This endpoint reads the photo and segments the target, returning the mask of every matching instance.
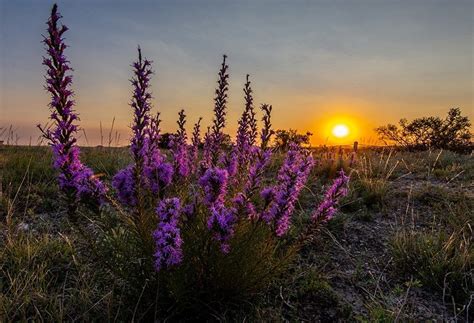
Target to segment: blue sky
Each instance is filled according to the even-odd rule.
[[[274,105],[274,125],[278,128],[296,128],[314,133],[314,144],[326,140],[328,124],[336,120],[346,120],[355,126],[354,137],[363,141],[373,137],[372,127],[388,122],[395,122],[402,117],[411,118],[426,115],[443,115],[452,106],[461,107],[470,118],[474,119],[473,94],[473,1],[191,1],[72,1],[57,1],[64,22],[70,28],[65,37],[70,47],[66,53],[75,69],[74,74],[77,109],[81,116],[81,126],[85,129],[92,144],[97,144],[99,121],[107,128],[115,115],[116,126],[126,139],[131,117],[129,106],[131,63],[135,58],[137,45],[141,46],[145,56],[154,61],[155,75],[152,82],[155,109],[162,111],[164,131],[174,131],[178,110],[185,108],[189,117],[189,129],[198,116],[204,116],[204,123],[210,123],[216,77],[222,54],[229,55],[230,74],[229,132],[233,132],[243,105],[242,87],[247,73],[251,74],[256,104],[266,102]],[[0,126],[13,124],[22,140],[39,136],[34,124],[47,122],[49,97],[42,88],[44,69],[40,64],[44,51],[40,41],[53,1],[14,1],[0,0]]]

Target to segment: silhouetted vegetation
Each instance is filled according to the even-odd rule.
[[[374,129],[378,134],[380,139],[387,143],[393,143],[398,146],[406,148],[410,150],[426,150],[432,148],[449,150],[466,153],[471,153],[473,146],[471,139],[472,135],[470,131],[471,124],[469,118],[461,115],[461,110],[458,108],[451,108],[444,120],[438,117],[428,117],[416,118],[410,122],[405,119],[399,120],[399,126],[391,124]]]
[[[274,140],[275,148],[282,151],[287,151],[291,143],[299,145],[308,145],[311,137],[313,133],[307,132],[304,134],[299,134],[295,129],[283,130],[281,129],[276,131]]]

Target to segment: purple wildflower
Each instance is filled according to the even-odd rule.
[[[199,118],[193,128],[192,140],[192,144],[190,149],[189,156],[190,171],[194,174],[197,170],[197,166],[199,162],[199,147],[201,143],[200,132],[200,123],[202,119],[203,118]]]
[[[236,146],[234,145],[228,154],[222,154],[220,157],[219,161],[222,166],[227,170],[229,177],[233,177],[237,172],[239,163],[239,159],[237,150],[235,148]]]
[[[226,254],[230,252],[230,248],[229,239],[233,236],[234,232],[235,214],[235,209],[231,208],[226,208],[221,204],[217,204],[210,208],[211,214],[207,221],[207,225],[208,229],[212,232],[215,239],[220,242],[221,246],[221,251]]]
[[[248,138],[248,144],[251,146],[255,145],[257,136],[257,125],[256,114],[253,105],[253,101],[252,90],[250,86],[249,75],[247,75],[246,79],[247,81],[244,88],[247,115],[248,131],[247,130]]]
[[[217,204],[223,204],[225,196],[227,192],[227,186],[228,174],[227,170],[218,168],[209,168],[199,180],[199,184],[203,187],[205,195],[204,200],[205,204],[209,207],[211,207]]]
[[[50,108],[52,112],[50,117],[53,122],[53,129],[44,130],[39,126],[45,137],[49,140],[53,150],[54,160],[54,166],[59,172],[58,181],[61,188],[69,201],[69,213],[74,213],[79,199],[86,197],[102,198],[106,191],[106,187],[94,174],[92,170],[82,164],[79,157],[80,152],[75,136],[78,129],[76,123],[79,119],[74,109],[73,92],[71,88],[72,81],[71,68],[64,52],[67,46],[64,42],[63,35],[68,29],[65,25],[59,26],[59,21],[62,17],[54,3],[48,23],[48,34],[43,41],[46,46],[48,57],[43,58],[43,65],[47,67],[46,84],[45,88],[51,95]]]
[[[134,122],[132,128],[131,151],[134,163],[133,165],[127,166],[128,170],[122,170],[114,177],[113,182],[114,187],[118,192],[120,200],[124,202],[127,201],[131,202],[130,206],[135,206],[140,203],[142,191],[148,183],[145,171],[151,157],[160,160],[159,156],[155,156],[156,150],[150,149],[150,145],[155,148],[156,142],[150,140],[150,134],[155,140],[158,135],[158,131],[159,119],[154,121],[154,127],[150,127],[151,94],[149,91],[149,86],[150,78],[153,73],[151,66],[151,60],[143,59],[140,47],[138,47],[138,60],[132,64],[134,71],[134,77],[130,80],[134,88],[132,98],[130,105],[133,109],[134,113]],[[128,176],[132,178],[125,178]]]
[[[204,202],[207,206],[210,212],[210,216],[207,223],[208,229],[212,232],[215,239],[221,243],[221,249],[224,253],[228,253],[230,249],[229,240],[233,235],[234,231],[233,226],[235,222],[235,216],[236,210],[233,208],[228,208],[224,206],[224,201],[227,190],[227,185],[228,175],[227,170],[218,168],[209,168],[200,179],[199,182],[203,188],[205,193]]]
[[[172,144],[172,149],[174,161],[175,173],[177,176],[186,177],[189,173],[189,160],[187,142],[186,144],[187,139],[186,130],[185,131],[186,116],[183,109],[179,113],[179,118],[177,122],[179,128],[177,132],[173,137]]]
[[[134,88],[131,105],[134,112],[134,122],[132,128],[133,135],[131,141],[131,151],[135,162],[136,174],[139,178],[146,162],[149,142],[147,135],[148,128],[150,124],[151,94],[149,91],[149,86],[150,78],[153,73],[151,66],[151,61],[146,59],[142,59],[142,55],[140,47],[138,47],[138,60],[132,64],[134,71],[134,76],[131,81]],[[141,179],[137,178],[137,182],[139,183]]]
[[[164,268],[168,268],[181,263],[183,257],[182,246],[183,242],[181,238],[180,230],[178,226],[179,218],[181,211],[180,201],[178,198],[164,199],[160,202],[156,210],[158,221],[157,229],[153,233],[153,237],[155,242],[156,250],[154,255],[155,259],[155,269],[159,271]]]
[[[244,89],[245,97],[245,102],[246,102],[244,111],[238,123],[239,123],[236,140],[236,144],[234,147],[236,163],[242,166],[245,166],[249,160],[249,156],[250,150],[252,146],[255,142],[257,133],[255,115],[253,104],[252,90],[250,86],[249,75],[247,75]]]
[[[134,76],[131,81],[133,88],[133,92],[131,106],[134,113],[134,122],[132,127],[131,150],[134,163],[123,170],[116,174],[112,182],[114,187],[118,191],[119,200],[126,205],[131,206],[136,206],[142,210],[143,193],[148,190],[154,193],[156,193],[171,182],[173,171],[172,166],[166,162],[164,156],[159,152],[158,142],[160,134],[159,126],[161,121],[159,118],[159,113],[154,117],[150,117],[151,103],[151,94],[149,88],[150,77],[153,73],[151,66],[151,61],[143,59],[140,47],[138,47],[138,60],[132,64],[134,71]]]
[[[223,61],[218,76],[218,86],[215,92],[215,97],[214,116],[212,129],[212,133],[211,158],[211,162],[212,166],[216,166],[219,160],[221,147],[224,137],[223,129],[226,122],[225,117],[227,113],[227,108],[226,106],[228,97],[227,93],[228,89],[228,80],[229,76],[228,72],[228,65],[226,64],[226,60],[227,56],[223,54]]]
[[[150,118],[150,124],[148,128],[147,129],[149,149],[148,150],[149,154],[148,158],[153,158],[150,156],[152,156],[154,152],[159,151],[158,145],[160,137],[160,127],[161,121],[159,112],[157,112],[156,116]]]
[[[248,218],[253,219],[257,218],[257,213],[254,205],[251,200],[252,196],[259,187],[266,167],[269,163],[271,155],[271,150],[262,151],[260,148],[254,147],[251,148],[252,155],[256,155],[257,157],[251,159],[255,161],[250,167],[248,174],[247,180],[244,187],[243,192],[239,193],[233,201],[242,208]]]
[[[145,176],[147,180],[147,188],[151,190],[152,193],[157,193],[171,183],[173,176],[173,166],[169,163],[165,162],[163,157],[160,154],[157,159],[151,160],[146,166],[144,172]]]
[[[290,224],[290,218],[294,210],[297,199],[308,177],[313,164],[313,159],[311,155],[303,152],[301,148],[292,145],[278,174],[278,183],[272,190],[273,197],[272,201],[264,212],[262,216],[265,221],[269,223],[274,221],[276,225],[276,236],[282,236],[288,231]]]
[[[112,185],[117,192],[118,198],[122,204],[132,206],[136,206],[137,202],[135,191],[135,182],[133,176],[134,169],[132,164],[121,170],[114,176],[112,181]]]
[[[312,216],[313,221],[325,221],[329,220],[333,217],[337,210],[337,206],[340,199],[348,194],[348,190],[347,186],[349,181],[349,177],[345,175],[344,171],[341,169],[338,177],[334,181],[331,187],[327,191],[323,200]]]
[[[261,147],[264,151],[266,149],[270,141],[271,137],[273,134],[273,130],[271,130],[271,116],[272,106],[267,104],[262,104],[261,109],[263,111],[264,115],[262,119],[263,123],[263,125],[261,133]]]

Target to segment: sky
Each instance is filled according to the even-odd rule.
[[[87,141],[81,131],[80,145],[96,145],[101,143],[100,126],[102,122],[104,145],[114,118],[114,129],[120,133],[119,145],[127,145],[132,114],[129,104],[131,95],[131,64],[137,57],[136,47],[140,45],[144,55],[152,61],[155,74],[152,79],[153,109],[161,111],[163,132],[175,132],[178,112],[183,107],[188,115],[188,130],[201,115],[205,126],[212,122],[213,96],[222,54],[227,54],[230,67],[230,83],[227,132],[234,135],[238,118],[244,108],[243,87],[246,73],[250,74],[257,107],[262,103],[273,104],[273,124],[275,129],[294,129],[313,132],[312,144],[348,144],[356,139],[362,143],[376,143],[375,127],[387,123],[396,123],[401,117],[412,118],[431,115],[443,116],[452,107],[460,107],[465,115],[474,120],[473,91],[474,1],[354,1],[176,1],[66,0],[57,2],[69,30],[65,35],[69,47],[66,52],[73,68],[76,108],[81,117],[80,124],[87,136]],[[35,125],[47,123],[49,95],[43,89],[45,68],[41,65],[44,49],[41,42],[52,1],[0,0],[0,127],[12,126],[20,144],[36,143],[39,133]],[[351,131],[349,137],[338,139],[331,135],[332,126],[345,123]]]

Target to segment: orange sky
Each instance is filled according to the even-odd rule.
[[[115,127],[121,134],[121,145],[127,144],[132,113],[128,104],[131,92],[131,63],[136,57],[136,46],[140,44],[146,57],[154,61],[153,67],[156,73],[152,79],[153,105],[162,112],[163,132],[175,131],[178,111],[184,107],[188,115],[188,130],[200,115],[204,118],[203,125],[209,125],[212,119],[213,97],[221,55],[226,52],[230,69],[229,111],[227,132],[234,134],[239,116],[243,108],[243,87],[246,73],[250,74],[257,107],[262,103],[273,104],[273,124],[275,129],[294,129],[313,132],[312,144],[351,144],[354,140],[369,144],[376,143],[375,126],[396,122],[403,117],[410,119],[428,115],[443,116],[452,107],[460,107],[465,115],[474,120],[473,89],[473,1],[385,2],[362,1],[354,2],[277,2],[273,3],[237,1],[216,4],[213,0],[190,2],[152,2],[110,1],[90,2],[88,6],[65,0],[58,3],[68,30],[65,41],[71,46],[65,51],[74,69],[74,88],[78,113],[91,145],[100,144],[99,122],[103,124],[104,137],[108,137],[111,120],[116,117]],[[0,128],[13,125],[20,144],[35,143],[39,133],[34,125],[48,121],[48,96],[43,89],[44,69],[40,60],[45,51],[40,43],[50,5],[40,1],[0,1]],[[347,123],[351,132],[347,138],[338,139],[331,135],[331,127],[337,123]],[[79,139],[80,144],[87,144],[83,137]]]

